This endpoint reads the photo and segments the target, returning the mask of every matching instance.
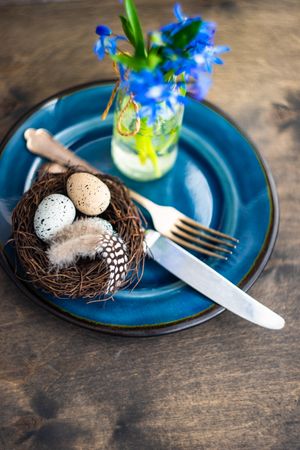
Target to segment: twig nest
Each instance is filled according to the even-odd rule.
[[[110,202],[111,195],[108,186],[96,176],[85,172],[78,173],[75,173],[70,176],[67,181],[67,191],[68,195],[75,205],[78,210],[84,214],[90,216],[95,216],[104,212],[107,208]]]
[[[57,297],[73,299],[83,297],[88,299],[95,298],[109,297],[117,291],[138,282],[144,260],[142,223],[140,215],[136,207],[131,201],[127,188],[116,178],[106,174],[96,175],[90,175],[105,185],[110,193],[110,201],[107,207],[100,217],[85,217],[81,211],[77,209],[77,215],[75,221],[71,220],[58,230],[47,240],[43,240],[35,234],[34,219],[35,215],[40,218],[37,214],[38,207],[46,197],[55,194],[67,196],[67,183],[70,177],[78,173],[74,168],[65,173],[45,175],[33,185],[31,189],[24,194],[13,212],[12,221],[13,238],[18,256],[28,278],[35,286],[44,290]]]

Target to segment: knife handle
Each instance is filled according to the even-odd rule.
[[[47,130],[43,129],[37,129],[29,128],[24,132],[24,137],[27,142],[27,147],[31,152],[35,154],[43,157],[62,165],[69,167],[75,166],[79,166],[84,168],[90,172],[95,174],[101,172],[79,157],[56,140],[53,137]]]

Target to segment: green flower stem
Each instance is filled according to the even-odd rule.
[[[145,163],[148,157],[149,158],[153,164],[154,170],[156,176],[160,176],[160,169],[158,163],[158,157],[153,145],[152,140],[152,135],[147,133],[147,135],[142,134],[138,133],[135,138],[136,142],[136,150],[139,156],[141,163],[142,164],[146,164]]]
[[[158,150],[160,155],[164,155],[168,150],[171,145],[176,143],[178,139],[177,129],[176,132],[174,129],[174,133],[166,140],[165,141],[160,147],[155,150],[158,152]]]
[[[141,163],[143,166],[146,162],[148,156],[147,155],[146,147],[145,142],[145,136],[143,136],[139,134],[138,133],[135,137],[135,149],[137,152]]]

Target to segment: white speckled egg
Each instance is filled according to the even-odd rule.
[[[34,217],[34,229],[37,236],[44,241],[50,241],[64,226],[69,225],[74,221],[76,214],[76,210],[74,205],[70,199],[64,195],[60,194],[51,194],[43,199],[40,204],[39,204]]]
[[[94,219],[103,227],[103,230],[109,233],[113,233],[114,231],[112,226],[111,223],[106,220],[97,217],[97,218]]]
[[[79,173],[75,173],[70,176],[67,181],[67,192],[77,209],[84,214],[90,216],[95,216],[104,212],[110,203],[110,192],[106,184],[101,181],[100,179],[93,175],[88,173],[81,172]]]

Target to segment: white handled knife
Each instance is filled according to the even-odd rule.
[[[206,264],[170,240],[164,237],[154,230],[147,230],[145,239],[148,249],[148,254],[158,263],[187,284],[210,299],[237,315],[260,326],[271,329],[280,329],[284,327],[285,322],[283,318],[251,297],[239,288]]]

